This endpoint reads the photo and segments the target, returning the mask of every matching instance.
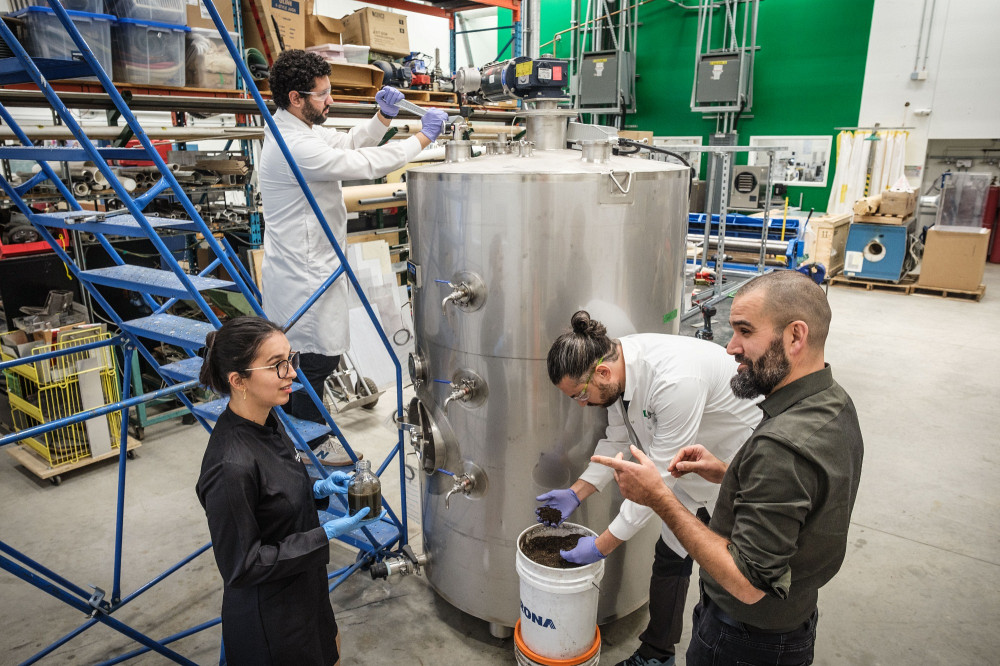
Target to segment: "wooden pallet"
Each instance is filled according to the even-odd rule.
[[[951,289],[915,284],[911,293],[923,295],[930,295],[939,297],[963,300],[980,301],[984,295],[986,290],[985,284],[981,284],[978,289],[970,291],[966,290]]]
[[[837,285],[863,289],[870,291],[876,290],[897,292],[908,295],[915,294],[926,295],[963,300],[980,301],[985,294],[986,286],[982,283],[977,290],[963,290],[920,285],[914,277],[908,276],[898,283],[852,278],[842,275],[837,275],[828,278],[831,285]]]
[[[863,289],[867,291],[879,290],[896,292],[908,295],[912,293],[912,291],[915,286],[915,279],[911,277],[907,277],[898,282],[891,282],[871,280],[848,277],[844,275],[837,275],[829,278],[830,285],[838,285]]]
[[[119,454],[119,449],[115,449],[105,454],[95,457],[87,457],[75,462],[50,467],[46,461],[27,445],[23,444],[7,446],[6,451],[12,458],[41,479],[50,481],[55,485],[59,485],[61,481],[61,474],[84,467],[88,465],[112,458],[116,458]],[[131,452],[142,445],[138,440],[128,437],[127,442],[127,451]]]
[[[457,104],[456,94],[452,92],[428,91],[429,100],[436,103],[451,104]]]
[[[864,223],[900,226],[908,225],[915,217],[913,212],[905,216],[887,215],[854,215],[853,222],[858,223]]]
[[[415,102],[429,102],[431,99],[431,92],[417,89],[401,89],[400,91],[407,100]]]

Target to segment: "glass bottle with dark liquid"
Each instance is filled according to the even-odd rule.
[[[379,479],[371,470],[370,460],[359,460],[356,464],[356,472],[348,487],[347,495],[349,514],[353,516],[366,506],[371,510],[365,517],[366,520],[378,517],[381,512],[381,484]]]

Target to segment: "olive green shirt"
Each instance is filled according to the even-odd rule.
[[[738,621],[767,630],[789,631],[807,620],[817,606],[818,589],[835,576],[844,559],[850,519],[858,489],[863,457],[863,443],[856,410],[848,394],[833,380],[830,365],[778,389],[759,404],[765,416],[747,442],[740,448],[725,474],[709,528],[730,540],[729,551],[741,573],[766,596],[752,605],[741,603],[701,568],[701,576],[706,594],[724,611]]]

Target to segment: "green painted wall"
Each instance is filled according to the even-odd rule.
[[[755,65],[752,118],[742,118],[738,124],[739,144],[747,145],[751,135],[837,135],[833,127],[855,126],[858,121],[874,0],[765,0],[760,3],[757,41],[760,46]],[[651,131],[658,135],[685,136],[702,135],[705,143],[716,123],[690,111],[698,13],[661,0],[641,6],[637,61],[637,113],[628,117],[628,128]],[[569,25],[570,0],[545,0],[542,6],[542,43]],[[790,201],[797,203],[802,192],[804,209],[826,210],[833,175],[829,176],[827,188],[789,187]],[[556,56],[565,57],[569,54],[569,33],[556,47]],[[510,12],[500,11],[500,25],[509,25]],[[500,34],[499,47],[504,44],[510,35]]]

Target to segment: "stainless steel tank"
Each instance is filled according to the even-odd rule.
[[[513,626],[519,616],[519,583],[515,568],[516,537],[535,520],[536,494],[570,485],[584,469],[606,425],[606,409],[583,409],[552,386],[546,371],[546,355],[554,339],[568,328],[571,314],[583,308],[606,324],[612,337],[638,332],[678,332],[688,201],[688,170],[656,161],[610,156],[609,144],[589,144],[582,150],[532,150],[530,143],[490,144],[488,154],[470,159],[468,145],[453,141],[447,162],[408,170],[408,205],[416,346],[410,365],[420,403],[424,546],[429,558],[427,577],[436,591],[457,608],[491,623],[494,634]],[[655,521],[607,558],[598,619],[603,623],[637,610],[648,598],[648,579],[659,523]],[[614,483],[585,501],[571,519],[601,533],[616,515],[621,499]],[[566,145],[549,116],[534,125],[541,146]]]

